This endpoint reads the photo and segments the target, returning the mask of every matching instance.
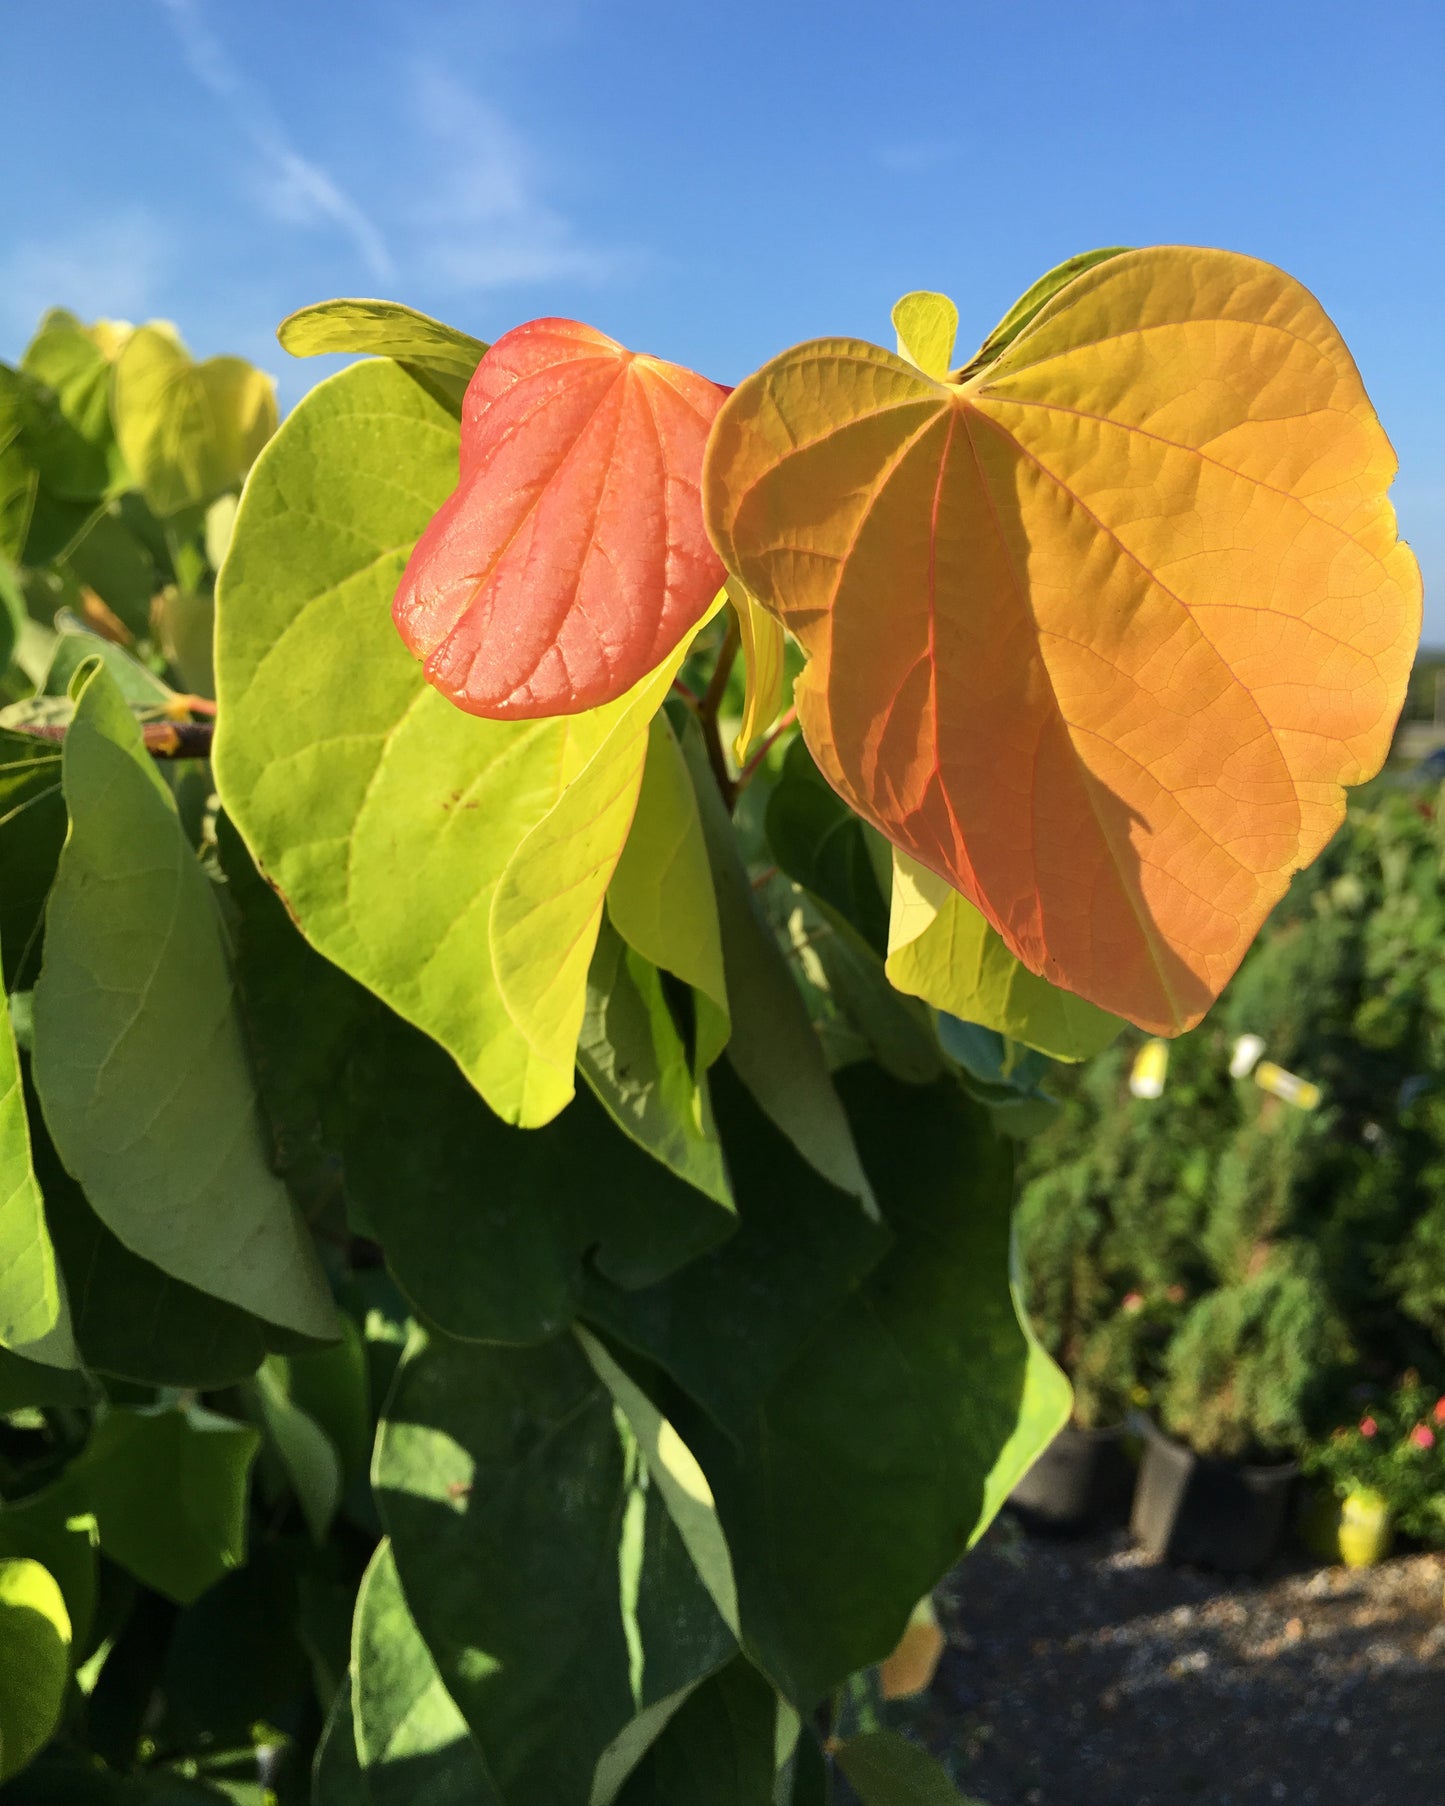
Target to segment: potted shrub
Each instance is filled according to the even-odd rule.
[[[1302,1452],[1301,1465],[1318,1489],[1306,1521],[1312,1544],[1320,1554],[1355,1568],[1371,1565],[1389,1553],[1396,1530],[1434,1547],[1445,1545],[1445,1398],[1410,1372],[1394,1390],[1372,1396],[1358,1420],[1338,1427]]]
[[[1161,1426],[1150,1422],[1132,1516],[1135,1537],[1154,1556],[1232,1571],[1253,1571],[1270,1559],[1279,1544],[1298,1467],[1296,1457],[1322,1398],[1334,1391],[1351,1354],[1348,1336],[1322,1277],[1317,1253],[1309,1244],[1286,1242],[1263,1251],[1254,1272],[1203,1297],[1190,1309],[1169,1347],[1160,1405]]]

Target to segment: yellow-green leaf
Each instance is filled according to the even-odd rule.
[[[709,1067],[727,1043],[730,1021],[716,896],[696,798],[687,766],[667,716],[659,711],[652,719],[642,785],[630,831],[607,894],[608,916],[624,940],[648,961],[682,980],[697,992],[697,1069]]]
[[[951,1015],[985,1026],[1054,1058],[1070,1062],[1087,1058],[1112,1042],[1124,1024],[1119,1019],[1027,970],[977,909],[930,870],[895,849],[887,976],[894,986]]]
[[[211,501],[224,491],[238,487],[261,449],[277,428],[277,409],[274,380],[238,357],[218,357],[196,363],[174,332],[153,324],[137,329],[125,344],[115,364],[112,401],[117,436],[125,460],[151,508],[162,517]]]
[[[574,1095],[576,1050],[586,1004],[587,974],[607,892],[632,823],[648,755],[650,725],[691,645],[689,633],[667,660],[614,705],[613,727],[586,765],[561,791],[555,803],[518,846],[501,877],[491,906],[490,945],[500,999],[531,1055],[518,1107],[522,1123],[547,1122]]]
[[[7,1001],[0,1001],[0,1346],[51,1365],[74,1366],[68,1314],[45,1221],[42,1196],[35,1175],[13,1025]]]
[[[730,577],[725,587],[738,624],[745,674],[744,710],[733,750],[740,764],[745,762],[754,743],[763,736],[780,714],[786,689],[785,649],[787,636],[778,620],[761,607],[742,582]]]
[[[914,291],[902,297],[893,307],[891,317],[897,335],[898,353],[928,375],[941,379],[947,375],[952,361],[958,326],[958,312],[955,303],[947,296],[933,291]]]
[[[282,320],[276,335],[283,348],[296,357],[330,354],[372,355],[427,366],[468,379],[488,347],[484,342],[403,304],[372,299],[338,298],[303,307]]]

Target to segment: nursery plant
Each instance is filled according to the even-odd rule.
[[[911,1745],[853,1741],[831,1705],[853,1672],[880,1661],[1070,1411],[1066,1383],[1016,1315],[1009,1264],[1014,1131],[1041,1100],[1010,1046],[1078,1060],[1131,1023],[1173,1036],[1202,1018],[1273,905],[1386,755],[1419,628],[1419,576],[1385,496],[1395,463],[1347,351],[1316,300],[1280,270],[1230,252],[1172,248],[1090,252],[1045,275],[961,364],[952,303],[918,292],[894,309],[897,351],[839,336],[793,347],[731,390],[569,320],[530,321],[490,346],[394,303],[329,301],[282,324],[289,351],[370,354],[310,392],[251,466],[215,589],[215,733],[166,643],[95,646],[5,744],[14,798],[1,824],[10,1015],[5,1153],[0,1659],[9,1675],[0,1758],[19,1798],[448,1799],[557,1806],[826,1801],[837,1769],[866,1803],[946,1797],[947,1780]],[[5,449],[26,635],[71,544],[31,540],[49,478],[34,408],[97,448],[85,522],[138,491],[175,540],[232,485],[252,428],[217,429],[203,458],[187,436],[225,413],[216,377],[154,380],[195,400],[154,471],[126,434],[128,344],[86,387],[22,369]],[[216,800],[193,810],[172,754],[210,752]],[[161,663],[163,736],[125,685]],[[935,1012],[1000,1037],[991,1068]]]

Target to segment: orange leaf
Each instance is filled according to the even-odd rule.
[[[722,581],[722,569],[703,528],[698,486],[706,434],[727,391],[689,370],[628,351],[595,329],[567,320],[542,318],[498,339],[478,365],[463,403],[459,485],[419,539],[396,594],[392,616],[410,651],[424,659],[427,679],[462,710],[496,719],[532,718],[580,712],[619,698],[662,660],[705,613]]]
[[[1385,758],[1420,628],[1420,577],[1385,496],[1396,462],[1345,346],[1315,300],[1286,274],[1250,258],[1213,250],[1158,248],[1115,255],[1063,285],[995,359],[938,381],[883,349],[848,339],[819,340],[785,353],[741,385],[718,415],[703,476],[709,530],[728,567],[799,639],[810,660],[795,689],[802,725],[819,767],[858,813],[974,903],[1028,969],[1156,1032],[1175,1033],[1200,1019],[1296,870],[1319,853],[1343,815],[1342,786],[1371,777]]]

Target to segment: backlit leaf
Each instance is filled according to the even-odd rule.
[[[707,433],[726,391],[689,370],[629,351],[601,333],[572,321],[543,319],[516,328],[492,346],[473,377],[463,406],[460,481],[421,537],[395,595],[394,621],[431,684],[468,713],[513,720],[581,711],[619,698],[671,653],[702,617],[721,583],[722,570],[703,529],[698,484]]]
[[[126,486],[126,471],[116,440],[111,415],[111,367],[125,339],[104,322],[91,329],[63,308],[49,310],[22,357],[22,368],[53,391],[62,420],[68,429],[68,450],[62,465],[49,458],[45,474],[46,485],[59,495],[85,499]]]
[[[312,1538],[319,1545],[324,1543],[341,1498],[343,1477],[339,1453],[319,1424],[292,1398],[288,1365],[282,1357],[269,1356],[246,1389],[250,1415],[260,1426],[294,1493]]]
[[[648,741],[632,694],[584,715],[536,722],[484,722],[453,708],[428,684],[393,632],[387,605],[413,542],[445,494],[456,463],[457,427],[441,406],[388,362],[352,365],[313,390],[293,412],[250,476],[218,593],[216,782],[234,824],[314,946],[447,1048],[499,1115],[532,1126],[551,1119],[569,1098],[573,1078],[554,1063],[585,1003],[586,967],[602,894],[623,843]],[[519,959],[544,917],[576,941],[565,984],[536,992]],[[567,809],[571,840],[541,826],[575,779],[588,787]],[[493,936],[494,901],[500,906],[512,1007],[504,1000]],[[658,699],[667,682],[653,672],[641,686]]]
[[[957,306],[948,296],[932,291],[914,291],[903,297],[893,306],[891,317],[897,336],[898,354],[919,368],[924,374],[941,379],[947,375],[952,361],[958,325]]]
[[[139,328],[127,341],[115,364],[113,394],[114,425],[123,455],[149,506],[161,517],[210,502],[223,491],[238,487],[263,445],[277,429],[275,381],[240,358],[219,356],[197,364],[173,332],[153,325]]]
[[[1047,272],[1026,291],[993,330],[968,366],[968,373],[999,355],[1035,316],[1057,291],[1076,276],[1098,264],[1123,253],[1128,247],[1107,247],[1071,257]]]
[[[37,1561],[26,1558],[0,1559],[0,1781],[17,1774],[48,1740],[59,1724],[69,1678],[71,1626],[62,1593],[54,1577]]]
[[[867,820],[974,903],[1028,969],[1146,1027],[1171,1034],[1200,1019],[1295,870],[1320,851],[1343,815],[1343,786],[1371,776],[1387,752],[1420,626],[1419,573],[1384,495],[1396,464],[1347,351],[1312,296],[1277,269],[1229,252],[1166,248],[1112,255],[1063,284],[993,360],[955,382],[938,382],[884,350],[848,339],[819,340],[784,354],[745,382],[723,407],[710,441],[704,481],[709,528],[728,566],[798,637],[810,661],[795,689],[805,735],[828,779]]]
[[[786,689],[786,634],[777,619],[759,605],[741,582],[734,578],[727,581],[728,596],[737,618],[745,675],[745,689],[743,714],[734,745],[734,753],[740,765],[745,763],[755,742],[763,736],[780,714]]]
[[[673,974],[697,992],[697,1067],[710,1067],[728,1040],[730,1021],[717,904],[693,781],[667,716],[660,712],[652,718],[642,786],[627,839],[606,896],[611,922],[628,945],[654,966]]]
[[[932,872],[895,849],[893,902],[886,973],[894,986],[944,1012],[988,1028],[1058,1060],[1081,1061],[1110,1044],[1123,1026],[1119,1018],[1029,972],[975,907]]]
[[[234,1003],[220,920],[210,884],[184,836],[170,791],[143,750],[137,722],[104,669],[96,666],[85,680],[64,745],[63,778],[71,825],[48,905],[44,963],[34,991],[34,1080],[56,1148],[99,1216],[127,1247],[168,1274],[274,1322],[321,1340],[333,1334],[334,1311],[314,1248],[280,1181],[269,1171]]]
[[[488,348],[482,341],[403,304],[369,299],[339,298],[302,307],[281,322],[276,335],[283,348],[296,357],[338,353],[380,356],[404,363],[420,365],[469,379]]]

